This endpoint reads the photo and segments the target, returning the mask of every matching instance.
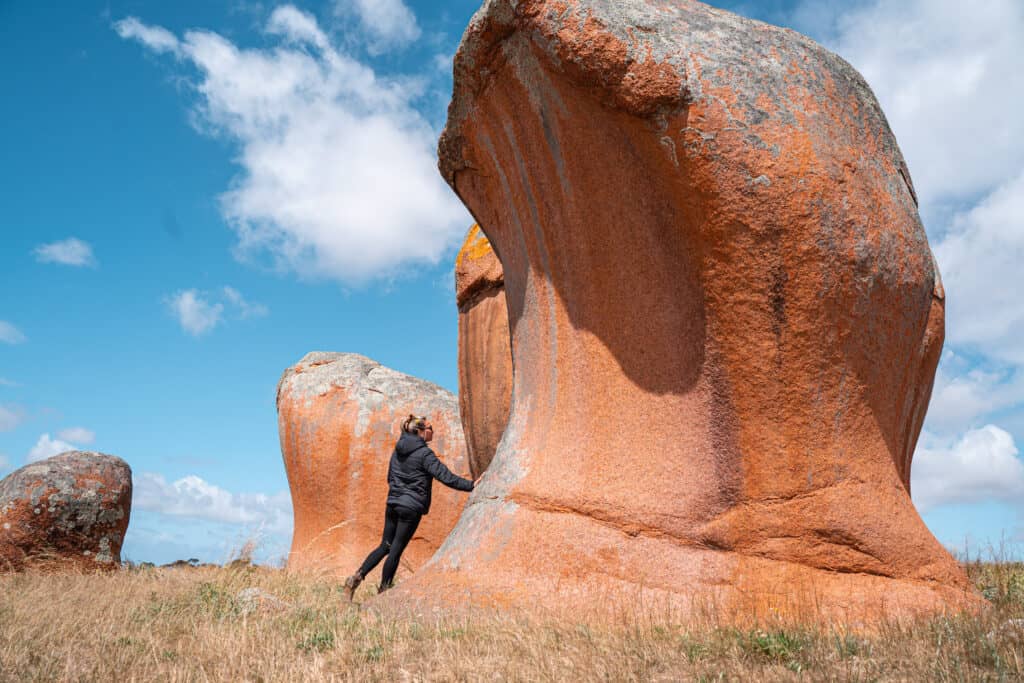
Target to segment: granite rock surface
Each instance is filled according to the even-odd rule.
[[[132,498],[132,474],[129,465],[118,457],[94,452],[70,451],[20,468],[0,481],[0,571],[20,570],[30,566],[51,568],[116,569],[120,567],[120,552],[129,521]]]
[[[688,0],[485,0],[465,33],[454,63],[454,94],[439,148],[440,170],[483,228],[503,267],[515,371],[510,418],[496,455],[455,529],[431,563],[387,599],[523,606],[612,604],[594,596],[619,594],[685,609],[712,603],[718,615],[819,614],[863,619],[976,606],[964,572],[923,524],[909,497],[911,460],[927,406],[944,336],[944,290],[921,222],[910,174],[879,104],[862,77],[848,63],[804,36]]]
[[[471,471],[475,477],[485,471],[493,458],[508,420],[512,385],[512,362],[509,336],[508,317],[501,264],[479,226],[475,224],[469,231],[456,259],[456,297],[459,310],[458,362],[459,374],[459,400]]]

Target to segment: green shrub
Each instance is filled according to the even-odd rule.
[[[335,645],[335,639],[333,631],[319,630],[299,641],[298,648],[304,651],[313,651],[322,652],[328,650],[333,649]]]

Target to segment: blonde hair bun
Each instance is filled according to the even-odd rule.
[[[412,433],[423,430],[426,426],[427,418],[424,416],[418,416],[411,414],[402,422],[401,428],[403,432]]]

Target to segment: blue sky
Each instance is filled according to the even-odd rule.
[[[450,61],[476,1],[340,0],[286,4],[250,2],[69,2],[59,6],[16,0],[0,3],[0,55],[5,67],[0,114],[0,231],[0,475],[71,445],[99,450],[128,459],[136,476],[136,501],[123,555],[132,560],[224,559],[250,535],[261,537],[261,558],[280,558],[290,541],[290,505],[277,435],[273,390],[283,370],[310,350],[354,351],[456,391],[456,313],[452,288],[452,258],[470,218],[435,172],[433,150],[451,90]],[[1024,309],[1014,286],[1024,247],[1024,128],[1016,113],[1024,102],[1024,7],[1016,0],[994,0],[966,9],[954,1],[777,2],[717,2],[713,4],[805,32],[843,55],[864,73],[882,102],[910,165],[948,294],[946,350],[914,469],[914,498],[933,532],[950,547],[1024,540],[1024,468],[1017,449],[1024,434]]]

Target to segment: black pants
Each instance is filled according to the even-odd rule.
[[[381,589],[385,589],[391,586],[402,554],[417,528],[423,515],[404,508],[387,504],[384,528],[381,544],[368,555],[359,570],[359,575],[364,578],[379,564],[382,559],[387,558],[382,571]]]

